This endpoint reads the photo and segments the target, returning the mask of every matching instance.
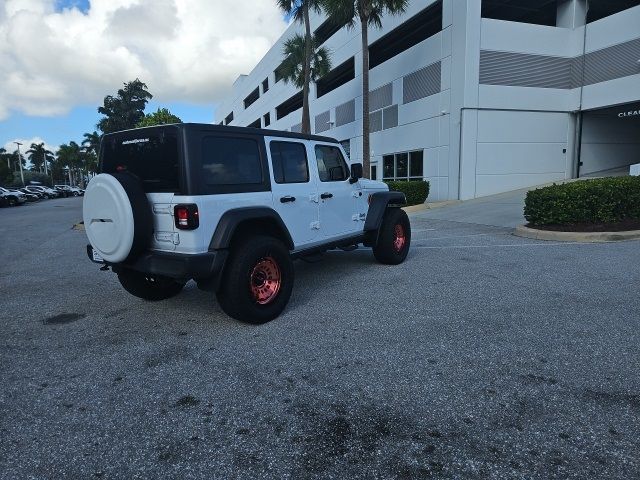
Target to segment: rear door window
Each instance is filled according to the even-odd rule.
[[[178,193],[180,189],[180,157],[177,137],[173,134],[151,134],[141,133],[139,137],[129,138],[119,136],[105,139],[101,147],[102,165],[102,172],[109,173],[131,172],[141,180],[145,192],[171,192]]]
[[[309,179],[308,163],[306,153],[306,148],[304,144],[295,142],[280,142],[274,141],[270,143],[270,148],[275,182],[280,184],[287,183],[307,183]]]

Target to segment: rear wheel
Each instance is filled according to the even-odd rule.
[[[118,278],[121,284],[128,293],[140,298],[151,301],[157,301],[170,298],[178,294],[184,288],[185,282],[179,282],[169,277],[148,274],[127,269],[123,269],[118,274]]]
[[[411,229],[410,222],[406,213],[401,208],[393,208],[387,210],[384,216],[376,244],[373,248],[373,252],[375,257],[380,263],[394,265],[402,263],[405,259],[409,250],[411,239]]]
[[[13,197],[9,197],[8,200],[8,206],[12,207],[17,205],[17,200]]]
[[[233,318],[244,322],[258,324],[267,322],[279,316],[288,303],[293,288],[294,278],[294,267],[288,251],[282,242],[272,237],[266,236],[256,236],[239,245],[233,249],[227,263],[221,288],[216,295],[223,311]]]

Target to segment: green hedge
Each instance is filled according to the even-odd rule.
[[[525,201],[524,216],[531,225],[612,223],[630,219],[640,219],[640,177],[615,177],[580,181],[546,187],[528,192]]]
[[[385,181],[391,191],[397,191],[405,193],[407,200],[407,206],[423,204],[427,199],[430,189],[430,185],[428,181]]]

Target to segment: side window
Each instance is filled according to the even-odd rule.
[[[202,145],[202,171],[204,183],[210,186],[259,184],[263,181],[259,150],[257,143],[254,139],[226,137],[204,137]]]
[[[309,176],[308,163],[304,144],[292,142],[282,142],[274,141],[270,143],[270,149],[273,167],[274,177],[276,183],[305,183],[309,181]]]
[[[346,163],[338,147],[323,145],[315,145],[315,153],[318,166],[319,175],[321,182],[342,181],[349,179],[349,171]]]

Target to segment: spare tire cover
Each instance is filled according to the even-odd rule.
[[[152,234],[152,216],[146,196],[137,178],[127,174],[99,174],[90,181],[85,192],[83,203],[83,217],[86,234],[93,248],[108,262],[117,263],[125,261],[133,255],[140,252],[149,241]]]

